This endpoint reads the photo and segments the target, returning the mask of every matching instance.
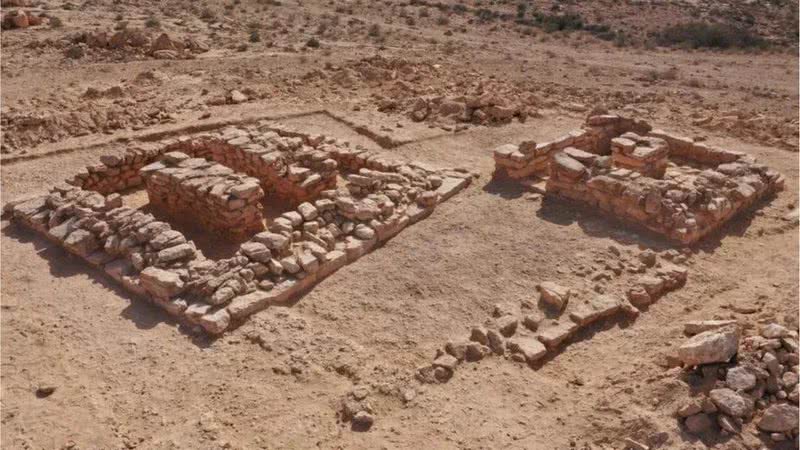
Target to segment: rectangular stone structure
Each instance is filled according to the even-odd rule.
[[[234,128],[136,147],[119,156],[106,156],[96,165],[53,187],[48,194],[7,203],[4,209],[14,220],[39,232],[106,273],[127,290],[152,301],[179,320],[216,336],[262,309],[295,298],[321,280],[373,250],[402,231],[406,227],[431,215],[437,205],[469,186],[474,175],[466,170],[431,167],[418,161],[401,161],[335,140],[263,124],[257,128]],[[328,185],[334,166],[347,170],[344,187],[305,192],[317,198],[300,204],[270,222],[269,230],[251,234],[231,258],[209,259],[179,231],[149,213],[125,205],[118,191],[145,183],[152,204],[170,210],[172,216],[220,216],[229,225],[224,213],[260,204],[265,178],[250,177],[215,161],[213,149],[254,148],[252,144],[278,149],[280,163],[310,168],[303,181],[318,173],[321,179],[312,179],[312,190]],[[275,176],[289,176],[289,170],[275,170]],[[230,165],[246,163],[227,160]]]
[[[178,152],[165,153],[161,160],[143,167],[139,172],[145,183],[150,204],[180,221],[200,224],[206,230],[235,238],[246,236],[264,229],[263,207],[260,202],[265,195],[257,179],[235,172],[231,168],[200,158],[191,158],[186,154]]]
[[[692,244],[717,229],[737,214],[768,195],[783,189],[784,177],[744,153],[719,148],[681,136],[653,129],[647,122],[611,114],[589,116],[581,129],[572,131],[554,141],[538,144],[532,141],[503,145],[494,150],[495,176],[519,180],[535,175],[546,178],[546,193],[551,196],[558,196],[580,201],[629,222],[636,223],[679,243]]]

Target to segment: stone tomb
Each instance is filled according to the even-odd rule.
[[[439,204],[470,185],[473,175],[462,169],[437,169],[422,163],[399,161],[322,136],[312,136],[262,123],[251,128],[228,128],[218,132],[132,148],[123,155],[102,157],[101,163],[52,188],[48,194],[7,203],[3,212],[11,214],[14,220],[37,231],[109,275],[129,291],[151,300],[181,321],[200,326],[210,334],[219,334],[261,309],[290,300],[346,264],[352,263],[413,223],[428,217]],[[211,260],[180,232],[146,212],[124,205],[118,191],[141,185],[144,179],[154,199],[165,194],[168,200],[153,200],[161,205],[179,203],[176,198],[198,196],[205,198],[216,195],[195,186],[178,195],[184,180],[180,174],[195,174],[199,168],[216,176],[233,183],[220,188],[221,197],[206,204],[217,213],[223,199],[227,207],[253,204],[260,190],[272,189],[283,178],[303,189],[327,188],[268,223],[268,229],[251,235],[230,258]],[[241,158],[239,167],[223,168],[206,160],[222,161],[226,151],[262,161],[266,166],[248,167]],[[342,169],[345,185],[329,189],[332,171]],[[291,166],[309,168],[294,180]],[[257,182],[235,171],[261,174]],[[179,180],[172,188],[161,188]]]
[[[757,162],[752,156],[707,145],[688,138],[653,129],[646,122],[608,114],[589,117],[582,129],[573,131],[555,141],[538,144],[529,140],[518,145],[505,144],[494,151],[496,165],[495,176],[519,179],[535,176],[546,178],[546,194],[580,201],[622,219],[645,227],[681,244],[692,244],[717,229],[737,214],[763,198],[783,189],[785,179],[779,173]]]

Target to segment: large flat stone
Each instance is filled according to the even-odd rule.
[[[570,318],[579,325],[584,326],[594,321],[616,314],[621,308],[622,302],[617,298],[607,295],[600,295],[585,303],[579,304],[571,314],[570,312]]]
[[[570,321],[563,321],[556,325],[552,325],[539,333],[538,338],[548,349],[555,349],[563,342],[572,336],[578,329],[579,325]]]
[[[442,184],[436,191],[440,197],[440,202],[445,201],[453,196],[468,186],[469,182],[469,178],[444,177]]]
[[[513,352],[520,353],[524,355],[528,363],[532,363],[544,357],[547,353],[547,348],[539,341],[533,337],[516,337],[509,340],[507,344],[508,348]]]
[[[679,347],[678,352],[678,358],[687,366],[693,366],[703,364],[723,362],[727,362],[737,353],[740,333],[737,327],[728,327],[719,329],[707,331],[696,335]]]
[[[145,269],[139,274],[143,288],[156,297],[165,298],[169,298],[178,294],[183,291],[185,284],[177,273],[161,269],[152,266]]]

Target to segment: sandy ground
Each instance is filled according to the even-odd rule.
[[[500,127],[474,127],[456,134],[369,109],[369,95],[381,87],[362,87],[321,99],[312,86],[291,101],[291,92],[234,105],[176,111],[171,121],[149,127],[69,137],[11,151],[2,164],[3,201],[48,188],[109,151],[122,151],[128,143],[115,138],[139,139],[162,131],[178,135],[200,124],[268,117],[338,137],[402,158],[467,168],[481,175],[469,188],[437,208],[433,216],[409,228],[381,248],[335,273],[291,306],[267,309],[216,341],[196,335],[168,320],[165,313],[122,291],[111,280],[31,232],[3,219],[1,243],[2,447],[11,449],[110,448],[176,449],[335,448],[623,448],[622,438],[631,438],[660,449],[760,448],[754,435],[701,441],[681,430],[672,414],[682,389],[659,362],[683,340],[683,324],[691,319],[734,318],[749,326],[775,321],[797,328],[798,307],[798,229],[783,217],[798,205],[798,155],[795,145],[759,145],[752,137],[690,125],[687,110],[716,115],[729,104],[767,112],[796,132],[777,139],[796,142],[797,56],[785,53],[750,55],[606,49],[602,53],[555,42],[527,47],[509,38],[498,45],[527,56],[529,71],[519,72],[519,62],[480,52],[468,62],[500,77],[552,83],[550,99],[560,105],[583,98],[589,106],[592,97],[570,95],[593,79],[577,64],[609,66],[597,79],[598,97],[622,89],[657,127],[708,137],[709,143],[747,152],[786,175],[786,190],[692,248],[687,286],[663,297],[634,321],[602,323],[586,331],[538,369],[498,357],[463,367],[446,384],[420,385],[412,375],[449,339],[460,337],[490,316],[496,304],[536,301],[535,284],[549,279],[585,291],[593,285],[574,269],[602,257],[611,244],[632,255],[648,247],[659,251],[672,247],[654,235],[574,205],[532,197],[523,187],[493,182],[491,149],[503,143],[554,138],[580,125],[587,112],[543,106],[538,117]],[[109,86],[155,66],[170,77],[159,89],[183,100],[233,70],[293,71],[296,75],[333,60],[358,56],[346,48],[334,47],[328,56],[297,65],[297,54],[235,54],[182,61],[130,61],[79,65],[56,73],[26,62],[8,79],[4,62],[2,102],[20,107],[19,98],[56,92],[71,82]],[[644,60],[657,67],[679,66],[682,74],[706,71],[726,87],[691,89],[671,79],[649,86],[629,82]],[[340,401],[355,386],[367,386],[377,421],[368,432],[356,432],[336,419]],[[403,144],[387,148],[331,116],[342,117]],[[748,91],[765,83],[778,94],[744,101]],[[57,388],[51,396],[38,399],[34,391],[44,384]],[[659,95],[636,104],[632,99],[650,89]],[[388,50],[395,55],[422,58],[416,50]],[[685,98],[695,94],[704,99],[681,110]],[[179,79],[203,67],[202,80]],[[330,110],[281,120],[283,114]],[[451,55],[441,63],[464,69]],[[15,44],[25,37],[19,33],[7,39]],[[204,110],[213,112],[210,119],[197,119]],[[547,59],[548,70],[535,70]]]

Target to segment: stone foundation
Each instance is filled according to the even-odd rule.
[[[144,180],[151,205],[168,213],[174,220],[185,221],[200,224],[205,230],[234,238],[244,236],[264,229],[263,207],[260,203],[264,195],[257,179],[236,173],[230,168],[199,158],[191,158],[186,154],[178,152],[165,153],[161,160],[143,167],[139,172]]]
[[[691,244],[717,229],[739,212],[749,207],[762,198],[783,189],[784,178],[777,172],[757,163],[754,158],[743,153],[717,148],[659,130],[652,130],[648,124],[614,115],[590,116],[583,128],[555,141],[544,144],[525,142],[517,146],[508,144],[495,150],[496,175],[519,179],[534,175],[547,176],[546,193],[580,201],[624,220],[640,225],[682,244]]]
[[[408,226],[430,215],[438,205],[469,185],[473,175],[462,169],[436,169],[422,163],[398,161],[324,137],[305,135],[295,130],[276,130],[263,124],[246,130],[229,129],[188,139],[170,140],[132,150],[121,157],[103,157],[103,163],[52,189],[48,195],[7,203],[5,210],[14,220],[35,229],[114,278],[129,291],[153,301],[181,321],[201,327],[210,334],[219,334],[263,308],[293,299],[324,278],[376,248]],[[269,223],[269,230],[257,233],[241,245],[233,258],[214,260],[206,258],[184,235],[150,215],[124,205],[117,191],[135,186],[146,180],[155,206],[184,204],[178,210],[222,193],[202,207],[212,214],[219,214],[223,199],[226,206],[243,199],[250,206],[268,180],[277,191],[277,180],[270,175],[254,179],[232,173],[236,170],[198,158],[237,164],[253,173],[261,169],[248,168],[244,159],[223,159],[222,155],[247,154],[247,158],[278,154],[268,170],[283,167],[273,173],[301,188],[313,175],[313,190],[333,183],[336,166],[346,169],[345,186],[317,191],[314,201],[306,201]],[[289,167],[308,167],[302,179],[291,179]],[[267,147],[263,142],[273,142],[277,151],[252,151],[255,144]],[[220,192],[203,192],[203,186],[224,186]],[[210,184],[194,185],[194,180],[208,178]],[[93,186],[101,191],[90,191],[81,186]],[[185,149],[185,154],[169,153]],[[234,181],[229,186],[219,180]]]

